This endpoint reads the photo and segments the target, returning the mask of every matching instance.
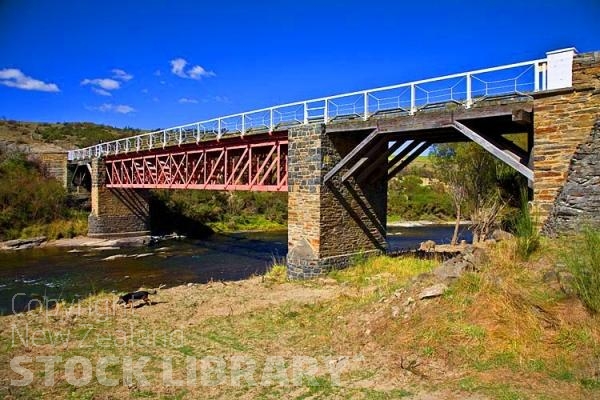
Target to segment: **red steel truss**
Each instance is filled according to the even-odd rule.
[[[287,135],[265,134],[253,136],[239,137],[219,141],[203,142],[181,146],[176,146],[150,151],[109,156],[105,160],[108,188],[202,189],[208,190],[281,191],[287,191],[287,158],[288,144]]]

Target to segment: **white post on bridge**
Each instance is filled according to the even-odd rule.
[[[559,89],[564,88],[568,88],[572,86],[572,68],[574,55],[576,54],[576,49],[573,47],[548,52],[546,53],[547,57],[547,90]]]

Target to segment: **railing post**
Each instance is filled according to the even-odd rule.
[[[180,146],[182,143],[182,128],[179,128],[178,144]]]
[[[141,141],[140,136],[137,136],[136,139],[136,152],[139,152],[140,150],[141,145]]]
[[[368,92],[364,92],[364,100],[363,98],[364,104],[364,109],[363,120],[368,120],[369,116],[369,105],[368,96]]]
[[[470,108],[471,107],[473,103],[472,96],[472,76],[469,72],[466,76],[466,108]]]
[[[244,136],[245,132],[245,115],[246,114],[242,113],[241,118],[241,136]]]
[[[269,128],[269,132],[273,132],[274,128],[274,111],[272,107],[269,111],[270,115],[269,117],[270,119]]]
[[[119,143],[121,142],[117,141],[116,140],[115,147],[115,154],[118,154],[119,152],[119,147],[120,149]]]
[[[220,122],[222,122],[220,118],[216,121],[218,121],[218,126],[217,139],[220,139],[221,137],[221,131],[222,127],[221,129],[222,123]]]
[[[326,99],[324,101],[324,123],[328,123],[329,121],[329,116],[328,118],[329,112],[329,101],[330,100]]]
[[[162,145],[163,149],[166,147],[167,139],[167,132],[165,129],[163,132],[163,141]]]
[[[304,112],[304,116],[303,118],[304,124],[308,124],[308,106],[307,102],[304,102],[303,104]]]
[[[196,131],[196,143],[198,144],[200,140],[200,124],[197,124]]]
[[[150,134],[149,137],[149,149],[152,149],[153,147],[153,134]]]
[[[545,63],[542,67],[542,81],[541,90],[547,90],[547,73],[548,69],[547,67],[547,63]]]
[[[410,115],[414,115],[416,112],[416,89],[415,84],[411,84],[410,89],[410,99],[411,103],[410,110]]]

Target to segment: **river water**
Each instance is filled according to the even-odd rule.
[[[0,314],[22,311],[33,298],[65,299],[70,302],[100,291],[129,292],[141,287],[156,287],[162,284],[173,286],[191,282],[204,283],[213,280],[237,280],[264,273],[269,266],[285,257],[287,250],[287,231],[279,232],[241,233],[225,235],[215,235],[203,240],[182,240],[162,242],[152,247],[123,248],[116,250],[99,250],[92,248],[69,249],[65,248],[44,248],[0,253]],[[431,239],[439,243],[449,243],[454,227],[445,225],[428,225],[419,227],[388,229],[388,241],[390,250],[417,248],[422,241]],[[470,233],[464,228],[460,237],[470,240]],[[103,259],[115,255],[128,256],[109,260]]]

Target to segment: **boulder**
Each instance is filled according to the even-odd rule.
[[[481,267],[485,264],[489,262],[489,258],[487,253],[485,249],[479,247],[475,247],[469,246],[471,247],[466,248],[462,256],[464,260],[470,263],[472,270],[477,271],[481,270]]]
[[[419,249],[421,251],[428,251],[426,252],[434,251],[436,246],[436,242],[432,240],[428,240],[421,243]]]
[[[464,260],[462,256],[460,255],[450,259],[446,261],[438,267],[433,270],[433,274],[440,280],[450,280],[459,278],[464,272],[472,269],[472,265],[468,261]]]
[[[438,284],[433,285],[422,290],[420,294],[419,293],[419,298],[420,300],[438,297],[442,295],[448,288],[447,284],[442,283],[438,283]]]
[[[28,249],[40,246],[44,242],[48,240],[45,236],[36,237],[25,239],[19,239],[11,240],[3,242],[0,242],[0,249],[5,250],[15,250]]]
[[[493,231],[491,236],[494,240],[498,242],[503,241],[510,240],[514,238],[514,235],[501,229],[497,229]]]

